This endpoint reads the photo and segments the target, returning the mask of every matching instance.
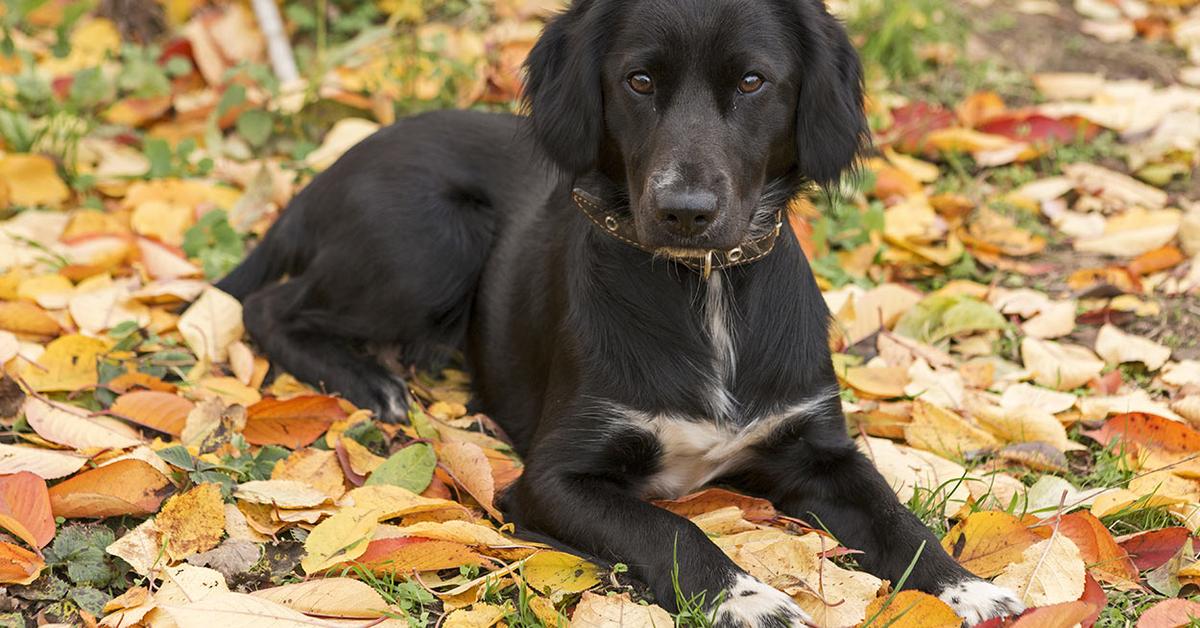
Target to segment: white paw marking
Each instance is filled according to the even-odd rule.
[[[717,612],[715,624],[721,628],[799,627],[810,625],[811,617],[806,613],[786,594],[744,573],[738,575],[733,586],[728,589]]]
[[[948,586],[937,596],[963,618],[966,625],[974,625],[993,618],[1020,614],[1025,610],[1025,606],[1014,592],[981,579],[970,579]]]

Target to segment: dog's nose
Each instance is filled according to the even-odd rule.
[[[694,237],[700,235],[710,227],[716,215],[717,199],[715,195],[709,192],[681,192],[665,194],[658,199],[658,208],[657,217],[661,225],[671,232],[686,237]]]

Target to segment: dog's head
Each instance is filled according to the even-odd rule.
[[[851,166],[865,142],[867,126],[863,110],[861,64],[840,23],[826,12],[822,0],[579,0],[549,24],[528,59],[525,98],[535,136],[551,159],[566,173],[576,175],[598,169],[626,187],[640,241],[669,253],[734,248],[766,218],[772,224],[779,198],[766,208],[775,181],[810,180],[824,185],[836,182],[841,172]]]

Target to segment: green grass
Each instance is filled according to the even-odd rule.
[[[345,570],[342,576],[351,576],[369,585],[391,606],[401,609],[406,614],[398,618],[407,620],[413,628],[430,625],[434,611],[438,610],[439,605],[437,599],[420,584],[408,579],[398,578],[394,573],[376,574],[360,566],[356,565]]]
[[[921,55],[922,48],[934,45],[949,44],[960,50],[964,44],[967,30],[967,21],[956,9],[939,0],[852,0],[846,17],[848,27],[852,34],[861,37],[860,51],[869,71],[880,71],[894,82],[914,78],[932,67]]]

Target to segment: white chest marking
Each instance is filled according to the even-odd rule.
[[[658,439],[662,452],[658,472],[648,479],[643,489],[645,497],[674,498],[687,494],[736,469],[749,458],[753,446],[762,442],[788,420],[801,420],[829,403],[838,393],[834,387],[777,413],[757,419],[744,426],[733,426],[715,421],[666,415],[653,415],[627,410],[621,414],[635,426],[651,433]]]
[[[717,271],[708,279],[704,307],[704,316],[706,329],[712,348],[713,355],[711,392],[709,393],[708,408],[715,418],[721,419],[731,416],[736,406],[736,402],[730,390],[736,374],[736,351],[732,320],[733,304],[726,292],[722,271]]]

